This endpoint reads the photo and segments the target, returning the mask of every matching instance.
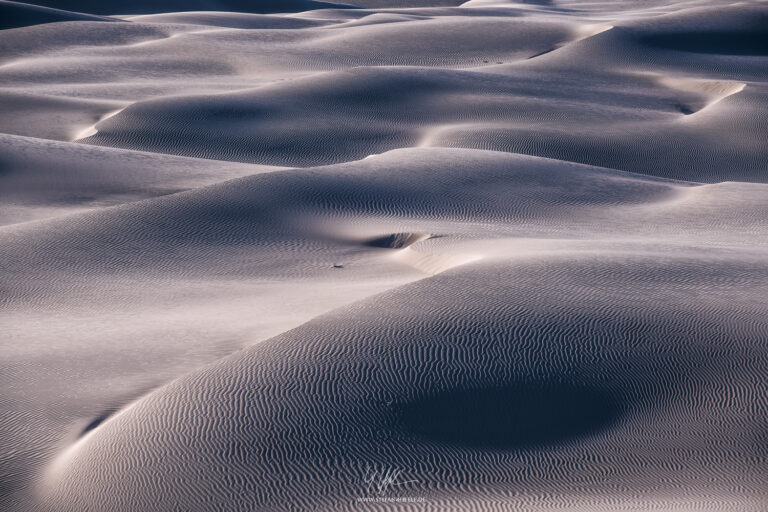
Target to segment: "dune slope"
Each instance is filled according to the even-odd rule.
[[[327,510],[766,511],[768,346],[768,64],[766,3],[722,0],[652,1],[361,0],[356,6],[312,1],[139,1],[42,0],[36,5],[0,0],[0,424],[0,510],[13,512],[258,511]]]

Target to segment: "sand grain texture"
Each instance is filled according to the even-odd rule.
[[[290,511],[294,510],[713,511],[762,512],[768,508],[768,304],[768,3],[761,1],[539,1],[363,0],[355,6],[306,0],[112,2],[45,0],[36,5],[0,0],[0,413],[0,510],[14,512]],[[403,483],[378,491],[367,479],[390,471]]]

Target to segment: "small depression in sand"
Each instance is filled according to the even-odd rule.
[[[78,437],[82,437],[94,430],[98,427],[113,415],[117,410],[108,410],[94,418],[83,428]]]
[[[581,385],[556,383],[519,383],[502,387],[453,390],[418,399],[400,407],[400,422],[409,431],[420,437],[438,442],[476,448],[497,449],[529,449],[563,444],[601,431],[616,423],[621,416],[622,406],[618,398],[605,390]]]
[[[393,249],[400,249],[408,247],[418,242],[429,238],[429,236],[421,233],[409,233],[395,233],[370,239],[365,242],[365,246]]]

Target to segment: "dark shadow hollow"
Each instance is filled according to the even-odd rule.
[[[763,56],[768,55],[768,31],[744,31],[738,32],[679,32],[671,34],[658,34],[641,37],[642,42],[653,47],[693,53],[742,56]]]
[[[420,240],[423,235],[419,233],[396,233],[376,238],[366,241],[365,245],[372,247],[386,248],[391,249],[399,249],[407,247]]]
[[[78,437],[82,437],[91,431],[95,429],[114,414],[117,410],[107,410],[95,418],[86,425],[80,433]]]
[[[501,388],[485,388],[450,391],[427,397],[400,406],[398,411],[400,424],[412,433],[431,440],[464,446],[503,449],[522,449],[556,445],[595,433],[617,423],[623,410],[621,399],[605,390],[578,385],[546,382],[542,383],[519,383]]]

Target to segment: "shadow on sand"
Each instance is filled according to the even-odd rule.
[[[400,420],[406,429],[424,438],[446,443],[492,449],[526,449],[560,444],[595,433],[616,423],[620,417],[622,408],[620,400],[605,390],[578,385],[544,382],[540,383],[518,383],[502,388],[485,388],[449,391],[417,400],[400,407]]]

